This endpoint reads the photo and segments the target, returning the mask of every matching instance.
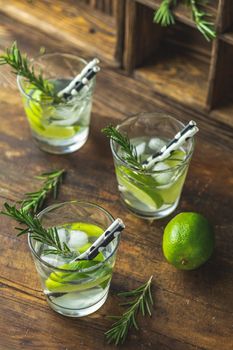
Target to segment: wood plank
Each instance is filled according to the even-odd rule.
[[[59,0],[55,3],[52,1],[38,1],[28,2],[27,0],[19,1],[15,0],[7,2],[3,0],[0,0],[0,5],[1,11],[14,19],[19,20],[31,27],[38,28],[46,33],[52,34],[56,38],[62,39],[71,44],[79,47],[87,52],[91,55],[96,55],[107,60],[112,64],[116,64],[114,57],[116,41],[116,33],[115,22],[113,18],[99,12],[91,11],[84,5],[70,0],[66,2]]]
[[[136,2],[129,0],[126,1],[125,20],[125,37],[124,60],[124,67],[129,74],[131,74],[135,68],[143,63],[155,52],[159,45],[160,39],[163,32],[162,28],[158,25],[154,24],[152,21],[151,13],[150,9]]]

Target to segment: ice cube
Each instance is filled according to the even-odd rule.
[[[57,230],[59,237],[61,243],[67,242],[67,230],[64,228],[57,228]]]
[[[68,241],[68,246],[72,249],[76,250],[81,247],[88,243],[88,237],[86,233],[82,231],[76,230],[71,230],[69,231],[70,235],[69,242]]]
[[[59,255],[55,254],[51,254],[47,255],[43,255],[42,254],[41,259],[50,265],[55,266],[53,267],[57,267],[63,265],[67,263],[67,260],[66,260]],[[52,250],[52,247],[51,248]]]
[[[162,140],[158,138],[151,138],[148,143],[148,147],[153,151],[157,151],[161,150],[161,149],[165,144],[166,143]]]
[[[166,173],[166,170],[171,169],[167,164],[160,162],[156,164],[155,165],[152,169],[154,171],[165,171],[157,174],[153,174],[153,178],[159,183],[157,184],[163,185],[167,184],[171,181],[173,174],[173,172],[171,171],[167,171]]]
[[[135,146],[136,151],[138,156],[140,156],[145,152],[146,146],[146,142],[143,142],[139,143],[139,144]]]

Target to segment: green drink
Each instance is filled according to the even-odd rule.
[[[115,169],[119,192],[124,203],[130,210],[139,216],[152,219],[161,218],[168,215],[175,210],[178,204],[188,169],[189,162],[193,151],[193,140],[189,140],[177,150],[174,150],[168,158],[157,162],[148,169],[138,169],[127,161],[127,156],[119,144],[111,139],[111,147],[114,159]],[[159,113],[143,113],[139,115],[128,119],[118,126],[119,132],[127,134],[131,145],[133,145],[141,164],[151,156],[158,153],[174,136],[184,125],[172,117]]]
[[[92,260],[86,260],[74,261],[78,256],[88,250],[92,245],[100,236],[113,220],[111,216],[103,209],[93,204],[81,202],[68,202],[46,208],[39,216],[41,217],[43,224],[49,227],[56,227],[61,244],[65,243],[69,248],[72,254],[66,257],[48,252],[52,248],[29,237],[29,244],[40,279],[44,293],[50,306],[56,311],[64,315],[74,317],[79,317],[87,315],[99,309],[104,303],[107,298],[114,265],[119,238],[116,238],[111,242]],[[81,220],[75,222],[75,217]]]
[[[48,152],[60,154],[73,152],[83,146],[88,138],[92,104],[92,98],[95,85],[95,78],[92,79],[89,84],[85,86],[80,92],[71,98],[65,99],[55,100],[51,97],[45,96],[43,92],[28,82],[22,77],[18,75],[18,85],[22,95],[24,108],[34,139],[40,148]],[[34,62],[35,69],[38,70],[42,69],[50,86],[55,95],[69,85],[75,74],[81,71],[86,64],[86,61],[74,56],[66,54],[49,54],[43,56],[37,61]]]

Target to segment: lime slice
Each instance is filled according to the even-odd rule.
[[[73,230],[77,230],[85,232],[88,236],[94,236],[99,237],[104,231],[102,228],[96,225],[88,223],[80,222],[74,222],[76,223],[68,224],[67,224],[63,226],[68,226]]]
[[[41,106],[40,101],[45,102],[43,101],[49,102],[48,98],[45,99],[41,91],[37,90],[28,89],[27,92],[34,100],[25,100],[25,111],[32,129],[35,133],[43,137],[56,139],[57,138],[61,139],[70,138],[74,136],[80,128],[80,126],[62,126],[50,124],[46,125],[47,124],[42,123],[42,119],[45,120],[52,116],[55,110],[54,106],[46,105]]]
[[[184,151],[180,150],[174,150],[171,155],[167,159],[162,162],[170,167],[174,167],[178,165],[185,159],[186,155],[186,153]]]
[[[112,269],[107,265],[95,271],[85,272],[70,272],[58,271],[52,272],[48,278],[45,282],[47,289],[52,292],[65,293],[85,290],[99,285],[111,278]],[[67,264],[60,266],[61,269],[66,270],[73,270],[89,268],[99,264],[99,261],[90,260],[92,261],[79,261]],[[81,283],[83,279],[85,282]]]
[[[163,199],[151,185],[156,186],[156,182],[149,176],[137,174],[124,167],[116,168],[116,173],[119,184],[126,188],[126,190],[132,194],[136,199],[144,204],[148,207],[153,210],[160,208],[163,204]],[[141,183],[140,185],[134,181],[135,180]],[[151,186],[151,188],[148,187]]]

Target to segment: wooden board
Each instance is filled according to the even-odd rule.
[[[47,170],[64,167],[68,173],[59,197],[60,200],[83,199],[95,202],[103,206],[115,216],[122,217],[127,226],[121,241],[109,297],[105,305],[97,312],[90,316],[77,320],[66,318],[53,312],[46,304],[28,248],[25,237],[16,238],[13,223],[5,217],[1,217],[0,226],[1,247],[0,266],[0,290],[1,294],[0,311],[0,349],[9,350],[29,350],[33,349],[64,350],[85,350],[116,349],[104,341],[104,333],[113,322],[105,316],[120,313],[124,310],[117,305],[120,301],[116,295],[119,291],[137,287],[153,274],[153,295],[155,302],[152,318],[140,319],[140,332],[132,331],[128,339],[122,349],[165,350],[209,350],[218,349],[231,350],[233,346],[232,336],[233,306],[232,292],[233,288],[232,203],[232,173],[233,169],[232,154],[233,145],[231,128],[213,119],[207,120],[203,113],[195,113],[191,108],[189,113],[179,104],[169,104],[165,98],[159,98],[147,84],[125,76],[123,72],[111,67],[106,63],[102,63],[103,70],[98,76],[92,115],[91,133],[87,143],[81,150],[70,155],[62,156],[50,155],[42,152],[33,144],[18,91],[5,82],[5,87],[0,89],[0,207],[6,201],[14,201],[20,199],[23,193],[37,188],[38,182],[32,178],[39,173]],[[165,261],[161,249],[161,241],[163,229],[171,217],[151,223],[135,217],[123,207],[120,201],[115,178],[109,143],[101,133],[100,129],[110,123],[116,124],[129,115],[143,111],[152,111],[160,109],[174,114],[181,120],[185,122],[193,118],[197,121],[200,128],[195,151],[179,207],[174,214],[183,211],[197,211],[205,215],[214,226],[216,234],[216,246],[214,255],[208,263],[196,271],[190,272],[177,271]],[[64,47],[69,52],[89,57],[89,51],[78,50],[76,44],[72,47],[69,40],[55,40],[53,36],[6,17],[0,14],[0,39],[1,47],[11,44],[12,40],[17,39],[21,48],[33,55],[38,54],[38,47],[43,46],[49,51],[61,51]]]
[[[64,40],[83,49],[91,55],[103,58],[113,64],[118,64],[115,62],[116,30],[114,18],[101,12],[92,10],[81,3],[77,4],[77,1],[70,0],[65,2],[61,0],[53,1],[44,1],[34,0],[30,2],[26,0],[20,1],[14,0],[8,1],[0,0],[0,10],[5,13],[13,19],[19,20],[28,25],[33,26],[36,30],[39,28],[47,34],[53,35],[56,41]],[[66,51],[65,46],[62,51]]]

